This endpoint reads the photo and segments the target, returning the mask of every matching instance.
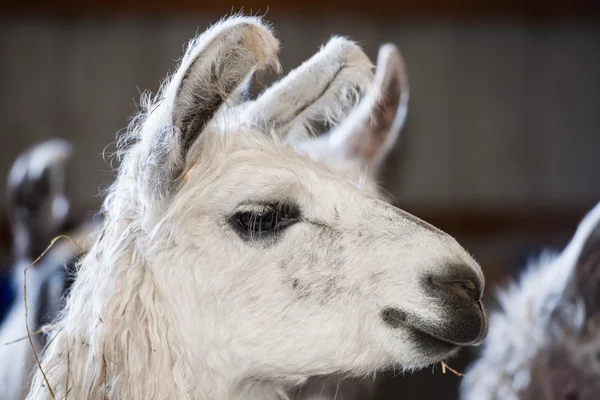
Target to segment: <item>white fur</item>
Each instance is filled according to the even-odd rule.
[[[406,329],[390,329],[379,316],[383,306],[397,306],[440,328],[455,319],[453,313],[420,287],[422,276],[442,274],[450,266],[461,265],[483,281],[479,266],[451,237],[360,191],[351,179],[292,150],[276,132],[260,132],[253,121],[239,117],[245,107],[237,101],[252,72],[273,63],[278,43],[257,18],[236,17],[217,25],[192,43],[175,77],[167,83],[154,102],[149,102],[132,127],[117,178],[103,205],[108,218],[105,233],[85,256],[62,317],[43,360],[43,369],[56,398],[90,399],[265,399],[282,397],[287,386],[301,384],[308,376],[338,372],[359,376],[391,365],[409,368],[425,366],[455,352],[430,354],[420,348]],[[293,202],[301,208],[302,218],[273,239],[244,238],[234,230],[236,212],[256,209],[259,202]],[[215,93],[223,94],[223,104],[198,131],[186,132],[190,118],[202,115],[207,99],[214,99]],[[209,82],[209,68],[184,72],[191,65],[213,65],[232,74],[221,78],[231,90],[222,92],[223,82]],[[29,399],[52,397],[40,371],[35,375]],[[237,64],[232,65],[227,50],[235,35],[244,45],[237,49]],[[371,77],[348,77],[347,82],[369,85]],[[187,151],[182,140],[191,133],[199,135]],[[212,51],[204,53],[195,47],[205,48],[209,40]],[[347,87],[334,85],[334,90],[348,91]],[[331,101],[340,101],[341,96],[331,95]],[[337,109],[336,104],[318,109]],[[357,90],[366,94],[368,86]]]
[[[357,182],[361,182],[361,186],[366,193],[382,197],[375,183],[381,165],[396,141],[405,121],[408,107],[409,89],[403,59],[394,45],[387,44],[381,47],[378,57],[377,69],[374,84],[359,104],[356,110],[348,115],[336,129],[326,133],[316,140],[301,141],[293,143],[296,150],[307,155],[317,162],[324,163],[339,172],[352,177]],[[355,143],[366,144],[367,148],[357,150],[352,148]],[[390,113],[394,117],[386,121],[380,113]]]
[[[318,53],[264,92],[257,101],[247,107],[243,115],[248,120],[253,122],[253,128],[262,131],[276,130],[278,135],[289,141],[304,141],[312,137],[314,132],[311,124],[317,122],[339,123],[357,103],[364,90],[369,87],[372,77],[372,64],[358,45],[342,37],[333,37]]]
[[[318,162],[325,164],[335,171],[348,176],[358,183],[363,191],[384,200],[388,199],[379,189],[377,182],[377,167],[382,164],[390,149],[396,142],[405,120],[408,102],[408,85],[403,61],[397,48],[389,43],[382,46],[379,52],[375,78],[373,86],[358,105],[356,110],[330,133],[326,132],[322,137],[314,140],[296,140],[292,141],[297,151]],[[331,376],[315,378],[299,390],[298,398],[308,400],[339,399],[369,399],[374,396],[379,382],[374,375],[361,379],[344,379],[338,376]],[[369,143],[369,136],[386,135],[383,139],[376,137],[379,148],[367,157],[360,154],[356,155],[347,150],[348,145],[352,140]],[[395,118],[387,121],[381,118],[382,114],[376,111],[390,111]],[[300,90],[308,86],[298,85],[297,89]],[[322,68],[328,68],[330,64],[326,63]],[[281,83],[289,80],[289,75]]]

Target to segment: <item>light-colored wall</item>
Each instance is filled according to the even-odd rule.
[[[408,64],[412,98],[407,129],[386,176],[388,188],[402,201],[443,206],[483,203],[495,205],[514,204],[595,202],[600,196],[600,27],[559,24],[540,26],[512,23],[410,23],[376,20],[276,18],[272,19],[282,43],[281,58],[286,72],[308,57],[332,34],[348,35],[359,41],[374,60],[380,43],[390,41],[399,44]],[[100,154],[126,124],[142,89],[156,90],[165,73],[172,69],[187,40],[216,18],[68,20],[0,18],[0,134],[2,138],[0,173],[4,177],[17,154],[34,142],[54,135],[72,140],[77,150],[71,172],[76,202],[96,205],[100,199],[91,197],[113,177]]]

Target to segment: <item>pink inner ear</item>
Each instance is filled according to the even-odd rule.
[[[368,162],[369,163],[376,158],[382,145],[381,136],[372,134],[367,130],[370,128],[363,128],[363,132],[359,132],[348,139],[347,148],[348,155],[351,157],[359,157]]]
[[[385,145],[386,140],[397,133],[391,130],[400,128],[393,125],[395,121],[402,101],[402,88],[403,83],[399,74],[386,74],[383,81],[378,84],[382,87],[378,98],[372,107],[370,117],[365,120],[363,126],[358,129],[348,140],[347,145],[347,154],[352,157],[360,157],[369,165],[380,162]]]
[[[200,160],[198,159],[186,173],[183,178],[184,183],[186,183],[188,180],[190,175],[193,171],[199,164]]]
[[[400,93],[393,95],[387,93],[383,93],[381,98],[378,100],[373,109],[373,114],[361,129],[348,139],[347,147],[348,155],[354,157],[359,156],[369,164],[378,160],[380,151],[384,145],[384,142],[391,133],[398,106],[399,108]]]

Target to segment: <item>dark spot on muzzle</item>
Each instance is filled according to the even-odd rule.
[[[381,317],[383,320],[390,328],[395,329],[399,328],[402,324],[406,322],[407,314],[400,309],[391,307],[386,307],[381,312]]]

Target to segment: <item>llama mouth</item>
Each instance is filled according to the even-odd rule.
[[[453,354],[463,346],[455,344],[438,338],[419,329],[410,326],[406,326],[409,332],[409,339],[415,348],[422,354],[428,358],[433,359],[433,361],[438,361]]]
[[[442,359],[454,353],[463,346],[449,342],[413,325],[409,320],[414,319],[401,309],[392,307],[388,307],[381,311],[381,317],[388,327],[395,329],[401,328],[406,330],[409,335],[409,341],[414,345],[418,352],[434,362]]]

